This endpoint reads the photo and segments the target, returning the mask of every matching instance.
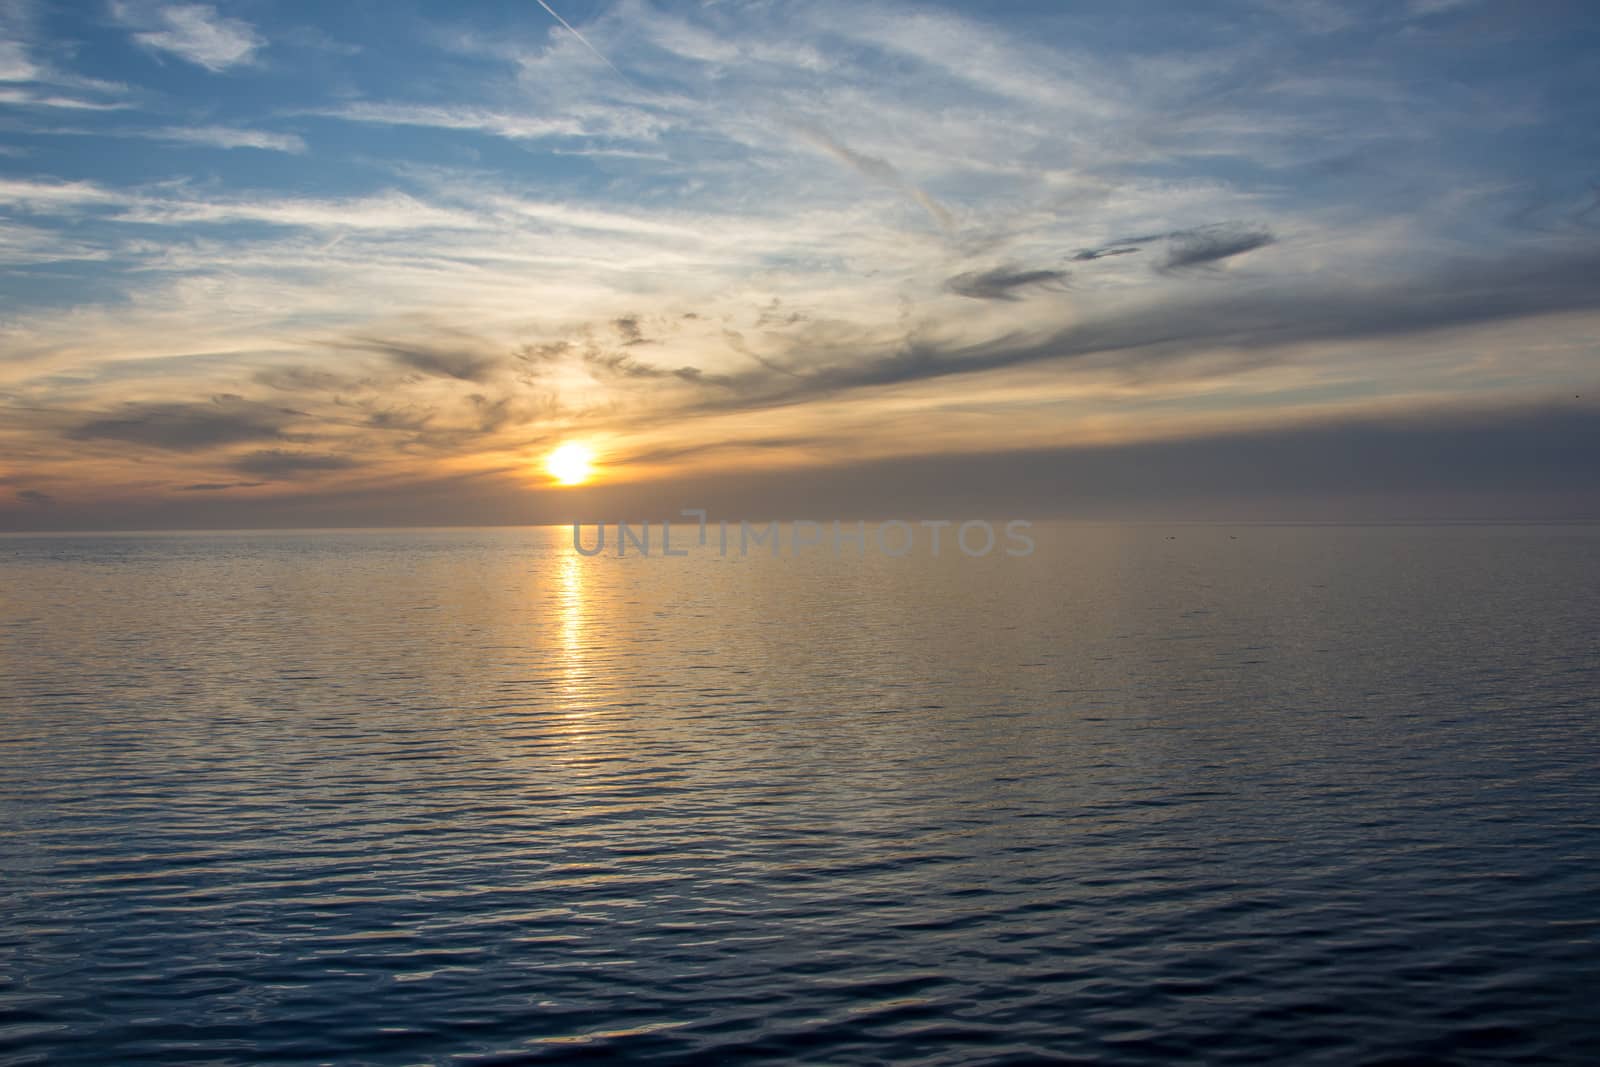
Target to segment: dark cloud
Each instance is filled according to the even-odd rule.
[[[563,341],[525,347],[517,353],[519,359],[537,368],[576,360],[599,377],[615,379],[664,379],[674,376],[675,372],[668,368],[661,367],[627,353],[609,350],[591,342],[581,348],[570,342]],[[631,318],[613,320],[613,324],[623,336],[641,340],[637,321]]]
[[[54,498],[49,494],[42,491],[31,489],[16,490],[16,498],[23,503],[32,506],[48,506],[54,502]]]
[[[508,427],[520,427],[551,418],[557,414],[558,402],[553,394],[488,396],[475,394],[468,398],[476,424],[475,429],[478,434],[492,433]]]
[[[1196,231],[1190,230],[1183,230],[1179,231],[1161,232],[1119,238],[1107,243],[1106,248],[1127,246],[1131,248],[1165,240],[1178,235]]]
[[[1080,249],[1070,258],[1075,262],[1085,262],[1110,257],[1132,254],[1138,253],[1139,249],[1135,247],[1102,246],[1097,248],[1088,248]]]
[[[707,374],[700,368],[692,366],[682,366],[672,371],[673,376],[685,382],[717,386],[727,386],[731,380],[728,376]]]
[[[1201,266],[1246,253],[1276,242],[1274,235],[1265,228],[1233,223],[1226,223],[1188,229],[1123,237],[1096,247],[1079,249],[1071,258],[1074,262],[1087,262],[1109,257],[1134,254],[1143,246],[1165,241],[1168,245],[1167,253],[1160,265],[1160,269],[1169,271]]]
[[[255,382],[266,387],[285,392],[334,392],[355,387],[361,383],[360,379],[351,378],[314,368],[298,366],[296,367],[272,368],[258,372],[254,377]]]
[[[207,403],[149,404],[127,404],[115,414],[89,420],[67,431],[67,437],[77,440],[109,440],[150,447],[174,450],[200,449],[245,442],[281,439],[285,426],[296,413],[287,410],[258,404],[235,397],[218,397]]]
[[[1162,265],[1164,269],[1175,270],[1206,265],[1249,252],[1274,243],[1275,237],[1266,229],[1243,229],[1215,228],[1171,234],[1169,249]]]
[[[423,431],[436,415],[432,408],[420,407],[397,407],[391,406],[375,408],[367,414],[367,424],[375,429],[414,432]]]
[[[774,297],[770,304],[762,309],[756,321],[756,327],[761,328],[782,327],[796,325],[808,320],[810,316],[801,311],[785,310],[781,299]]]
[[[974,299],[1012,301],[1019,299],[1019,291],[1036,287],[1058,287],[1064,284],[1069,275],[1067,271],[1042,269],[1026,270],[1013,265],[1006,265],[983,271],[969,272],[957,275],[946,281],[945,288],[956,294]]]
[[[580,363],[596,377],[616,381],[665,381],[676,379],[690,384],[726,386],[731,382],[726,376],[709,374],[695,366],[665,367],[624,352],[611,350],[591,340],[580,344],[568,340],[526,345],[515,351],[514,358],[526,367],[517,379],[525,384],[535,384],[542,378],[545,368],[567,363]],[[623,347],[652,342],[642,334],[642,327],[636,317],[627,316],[612,320],[611,325],[627,339]],[[539,402],[540,413],[551,413],[556,405],[555,397],[542,397]]]
[[[611,379],[656,380],[675,379],[693,384],[724,385],[729,381],[725,376],[705,374],[700,368],[689,366],[674,368],[660,366],[624,353],[607,351],[592,346],[582,352],[580,357],[583,364],[598,376]]]
[[[575,346],[570,341],[556,341],[547,343],[523,345],[514,355],[518,360],[528,363],[541,365],[556,362],[569,356]]]
[[[603,351],[597,348],[591,348],[582,354],[581,359],[586,366],[602,377],[623,378],[656,379],[670,377],[671,371],[624,353]]]
[[[180,492],[205,492],[220,491],[239,488],[248,488],[257,487],[267,483],[257,481],[253,482],[199,483],[179,487]]]
[[[258,451],[236,459],[230,467],[242,473],[274,478],[279,477],[291,477],[302,473],[330,471],[348,469],[358,465],[355,461],[347,457],[329,454],[294,452],[273,449]]]
[[[399,366],[431,376],[481,383],[491,378],[506,362],[506,356],[485,350],[478,342],[467,340],[436,343],[365,338],[356,338],[343,342],[342,346],[382,354]]]
[[[1402,335],[1564,311],[1600,308],[1600,248],[1569,248],[1562,255],[1538,254],[1457,263],[1434,274],[1346,280],[1337,288],[1308,281],[1185,293],[1163,301],[1127,305],[1111,313],[1087,316],[1054,330],[1006,335],[962,345],[910,334],[891,355],[862,359],[852,346],[795,345],[788,356],[728,380],[729,396],[703,399],[704,406],[719,409],[787,405],[845,391],[989,371],[1050,361],[1070,361],[1143,375],[1210,349],[1234,349],[1239,359],[1260,362],[1282,358],[1269,350],[1312,341],[1342,341]]]
[[[625,346],[649,343],[649,339],[643,336],[639,321],[636,316],[624,316],[613,320],[613,325],[622,338],[622,342]]]

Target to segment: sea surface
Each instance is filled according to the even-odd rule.
[[[577,556],[569,528],[0,537],[0,1064],[1031,1063],[1596,1064],[1600,1051],[1600,526],[1057,526],[1035,526],[1032,556],[907,555]]]

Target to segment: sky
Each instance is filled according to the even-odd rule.
[[[606,0],[433,3],[0,2],[0,530],[557,522],[670,517],[691,506],[736,519],[961,516],[1309,520],[1600,519],[1600,19],[1584,0],[1295,0],[935,3]],[[591,484],[558,486],[543,465],[552,449],[576,442],[597,457]]]

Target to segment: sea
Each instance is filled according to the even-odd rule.
[[[0,544],[0,1065],[669,1063],[946,1064],[1596,1064],[1600,1047],[1600,525],[1198,525],[1039,523],[1028,555],[860,551],[580,555],[569,527],[4,536]]]

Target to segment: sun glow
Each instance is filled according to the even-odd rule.
[[[553,451],[546,460],[546,468],[555,480],[562,485],[579,485],[589,480],[592,474],[593,454],[589,448],[579,443],[571,442],[562,445]]]

